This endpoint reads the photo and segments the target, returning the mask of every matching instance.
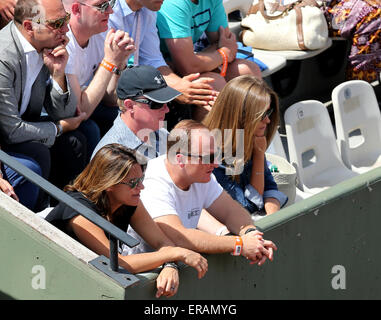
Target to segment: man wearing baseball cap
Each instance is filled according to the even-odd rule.
[[[115,120],[113,125],[100,141],[93,152],[92,158],[99,149],[108,144],[113,143],[118,143],[123,145],[132,149],[138,150],[143,157],[142,161],[146,161],[166,153],[166,142],[168,131],[163,127],[165,115],[169,110],[167,104],[182,93],[168,86],[161,73],[153,66],[142,65],[124,70],[120,77],[116,91],[118,98],[118,105],[120,110],[120,114]]]

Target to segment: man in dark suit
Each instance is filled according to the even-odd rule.
[[[68,30],[67,23],[70,17],[65,11],[61,0],[19,0],[15,8],[13,21],[0,31],[0,109],[0,137],[2,148],[6,151],[24,154],[36,160],[42,169],[42,175],[61,188],[77,175],[84,168],[86,159],[86,138],[76,129],[85,117],[84,112],[76,116],[76,108],[77,102],[66,79],[65,69],[68,58],[68,54],[65,47],[68,41],[66,34]]]

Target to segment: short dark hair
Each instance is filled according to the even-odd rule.
[[[22,24],[25,19],[31,19],[40,14],[41,3],[40,0],[18,0],[15,7],[14,12],[14,21],[20,24]],[[38,7],[38,10],[34,9]]]
[[[188,120],[183,120],[178,123],[171,131],[168,136],[167,143],[167,156],[169,153],[169,151],[174,152],[184,152],[186,149],[188,153],[191,153],[191,142],[192,136],[191,131],[198,129],[210,131],[205,125],[201,123],[191,119],[186,119]],[[186,135],[186,139],[182,139],[182,135],[179,135],[179,130],[183,130],[184,135]],[[172,150],[171,148],[176,145],[177,150]]]

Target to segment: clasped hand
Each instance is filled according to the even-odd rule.
[[[113,64],[120,68],[124,67],[128,58],[136,49],[134,42],[134,40],[130,37],[128,33],[121,30],[114,31],[114,29],[110,29],[107,34],[105,40],[104,53],[104,57],[108,62]]]
[[[243,244],[242,255],[246,257],[250,262],[250,264],[258,264],[258,266],[263,265],[267,258],[273,261],[274,250],[278,250],[277,249],[276,245],[271,241],[263,239],[263,233],[259,231],[254,231],[242,236]]]

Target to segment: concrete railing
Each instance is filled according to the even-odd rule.
[[[198,280],[195,269],[185,267],[180,270],[180,288],[174,299],[374,299],[381,299],[381,258],[379,253],[381,217],[381,167],[346,181],[314,196],[295,204],[259,221],[257,225],[265,234],[265,238],[276,242],[278,249],[273,262],[267,262],[261,267],[250,265],[246,259],[225,254],[208,256],[209,270],[204,279]],[[35,299],[154,299],[156,272],[136,275],[141,280],[133,285],[125,288],[88,264],[96,255],[5,195],[0,194],[0,298]]]

